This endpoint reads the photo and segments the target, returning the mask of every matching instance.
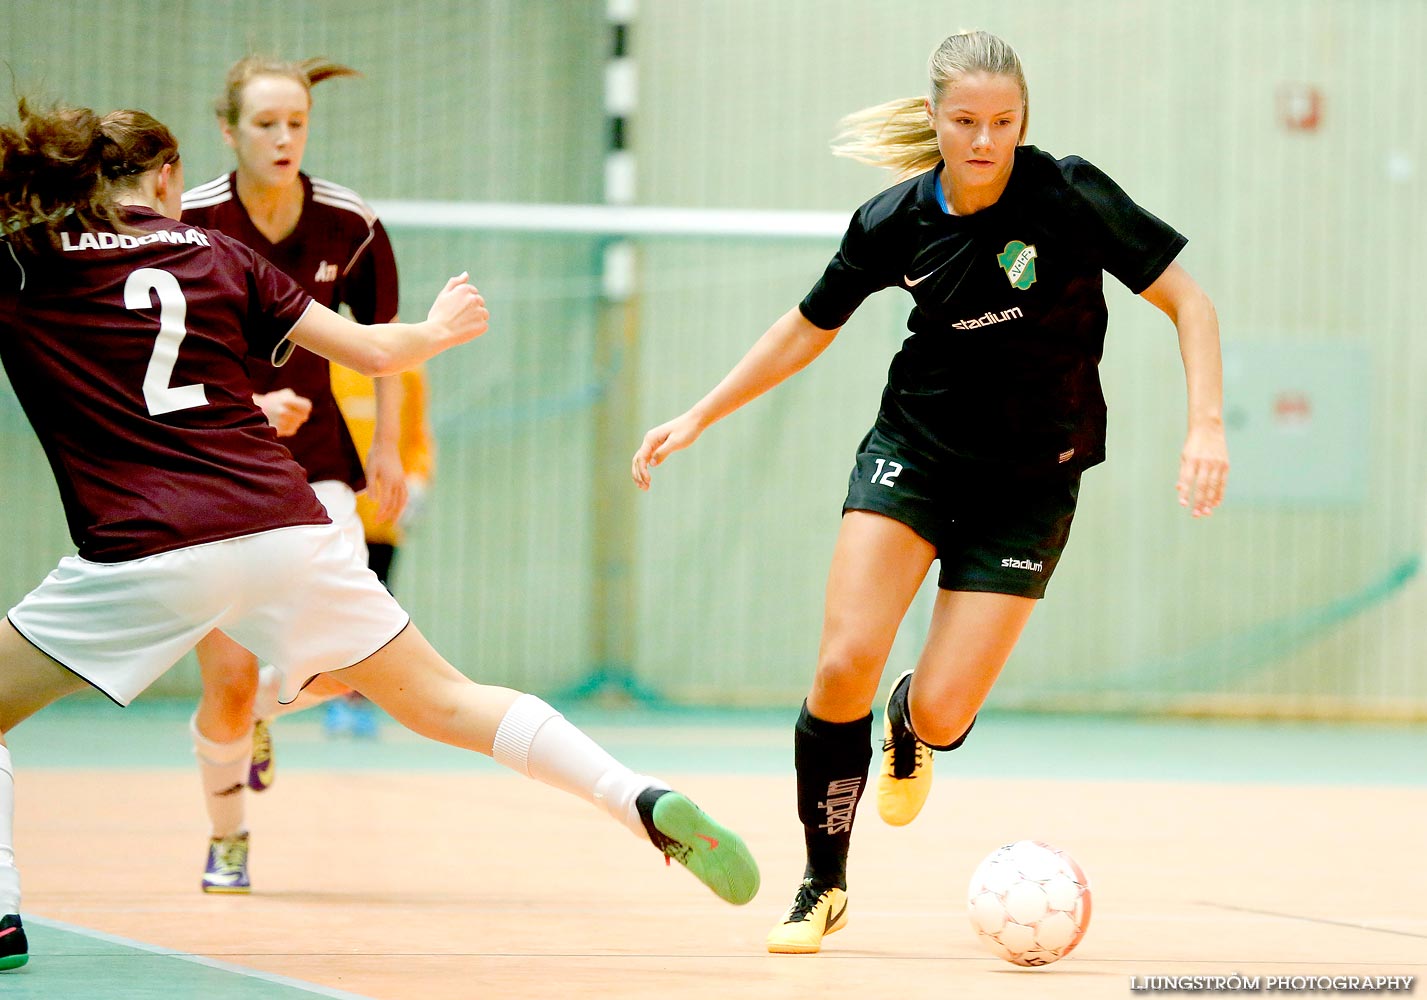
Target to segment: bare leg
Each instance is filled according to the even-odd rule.
[[[332,672],[337,679],[376,703],[401,724],[425,737],[492,756],[506,767],[588,801],[680,863],[725,900],[741,905],[756,895],[759,881],[757,866],[741,839],[656,779],[630,771],[539,698],[502,687],[477,684],[445,662],[412,624],[391,642],[358,665]]]
[[[194,722],[199,734],[216,743],[228,743],[251,734],[253,719],[253,706],[258,684],[258,663],[254,655],[220,631],[214,630],[201,640],[196,648],[202,680],[202,691]]]
[[[840,930],[846,920],[846,870],[854,817],[865,787],[872,754],[871,706],[896,633],[936,554],[933,546],[902,523],[872,512],[850,511],[843,516],[827,585],[824,622],[815,679],[794,731],[798,816],[804,827],[806,858],[804,879],[787,914],[769,933],[766,946],[775,953],[806,953],[819,951],[824,934]]]
[[[933,546],[902,523],[872,512],[850,511],[844,515],[834,553],[826,591],[825,614],[816,675],[808,699],[809,712],[829,722],[847,722],[869,714],[883,670],[901,622],[936,556]]]
[[[401,725],[427,738],[492,756],[496,731],[521,693],[511,689],[475,683],[442,658],[413,624],[383,648],[354,666],[330,672],[330,679],[361,693],[379,705]]]
[[[319,674],[309,682],[292,702],[285,704],[277,702],[282,676],[276,667],[267,664],[259,669],[257,691],[252,711],[255,721],[267,721],[315,707],[334,698],[352,694],[351,689],[333,678],[331,674]]]
[[[252,653],[216,629],[201,639],[196,648],[202,677],[202,693],[191,727],[206,810],[210,819],[212,839],[234,838],[245,831],[245,794],[249,782],[253,743],[253,721],[252,708],[257,686],[258,664]]]
[[[3,736],[26,718],[60,698],[86,687],[86,682],[39,650],[19,634],[6,618],[0,626],[0,745],[3,745]]]
[[[915,670],[905,681],[899,679],[889,696],[884,723],[883,759],[878,782],[879,812],[886,823],[899,826],[909,823],[921,812],[932,785],[934,750],[951,751],[961,746],[1037,602],[1030,598],[993,593],[941,590],[937,598],[927,639]]]
[[[20,885],[13,849],[14,781],[10,755],[3,737],[23,720],[53,702],[85,686],[85,682],[32,645],[16,631],[7,618],[0,622],[0,917],[19,913]],[[22,960],[17,953],[10,960],[9,968]]]
[[[939,590],[926,643],[913,675],[908,700],[912,729],[923,742],[936,746],[950,745],[965,733],[985,701],[1038,602],[1031,598],[983,592],[956,592]]]

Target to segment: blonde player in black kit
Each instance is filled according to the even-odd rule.
[[[1104,459],[1105,407],[1097,370],[1107,323],[1101,273],[1106,271],[1165,313],[1177,328],[1187,382],[1188,422],[1177,486],[1180,502],[1201,518],[1221,503],[1227,470],[1217,319],[1211,301],[1175,259],[1186,238],[1138,206],[1103,173],[1078,156],[1058,159],[1024,142],[1029,98],[1019,58],[1003,40],[981,31],[947,37],[930,58],[930,96],[882,105],[849,117],[839,153],[894,169],[906,179],[868,201],[854,214],[838,252],[802,304],[779,319],[711,392],[683,415],[648,431],[632,462],[635,484],[649,489],[651,469],[694,441],[710,425],[797,372],[822,352],[865,297],[885,287],[905,288],[914,299],[909,336],[892,361],[878,416],[856,455],[826,591],[825,615],[815,678],[794,731],[799,816],[804,826],[808,865],[791,907],[766,938],[772,953],[810,953],[847,921],[846,865],[853,820],[871,762],[871,705],[898,627],[933,561],[941,563],[931,627],[916,667],[897,681],[887,702],[878,802],[884,820],[897,826],[913,820],[929,793],[933,751],[959,747],[1048,582],[1068,538],[1082,471]]]
[[[319,58],[297,62],[250,55],[231,65],[215,110],[224,139],[235,153],[235,169],[183,193],[183,221],[221,231],[257,251],[330,310],[346,305],[359,323],[390,322],[397,316],[398,275],[392,246],[380,221],[356,192],[301,171],[311,119],[311,87],[322,80],[358,75],[352,68]],[[196,649],[204,683],[190,727],[211,829],[201,887],[205,892],[244,893],[250,891],[249,834],[245,820],[245,790],[263,791],[273,782],[275,767],[269,723],[279,714],[304,708],[347,691],[326,677],[311,685],[291,706],[278,704],[275,666],[260,667],[253,654],[216,629]],[[280,367],[260,361],[249,363],[259,402],[336,524],[344,528],[359,566],[369,561],[355,494],[365,489],[383,518],[396,519],[407,501],[407,485],[399,452],[401,399],[400,378],[376,379],[375,433],[367,455],[359,455],[334,396],[327,359],[297,347]]]
[[[349,546],[253,399],[249,360],[280,359],[295,345],[372,376],[392,375],[485,333],[489,318],[483,299],[463,274],[446,282],[423,323],[359,325],[326,308],[260,255],[225,234],[180,223],[182,165],[170,130],[142,111],[32,110],[21,101],[18,127],[0,126],[0,360],[51,464],[77,551],[0,620],[0,971],[28,961],[13,843],[14,773],[5,739],[16,724],[87,683],[124,707],[215,627],[277,666],[287,702],[313,677],[329,671],[420,735],[489,755],[515,771],[587,800],[690,871],[727,902],[746,903],[758,889],[758,869],[742,840],[664,784],[623,766],[538,697],[469,680],[431,647],[369,568],[354,563]]]

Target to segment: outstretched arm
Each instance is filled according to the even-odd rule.
[[[692,444],[707,427],[785,380],[806,366],[832,342],[838,331],[821,329],[809,322],[796,307],[775,322],[715,388],[685,413],[648,431],[632,461],[632,479],[642,489],[650,489],[650,468],[658,465],[671,454]]]
[[[424,322],[413,324],[395,322],[365,326],[357,324],[314,301],[287,336],[296,344],[365,375],[378,376],[397,374],[449,348],[479,337],[488,327],[489,313],[480,294],[464,273],[450,279],[436,298]]]
[[[1217,315],[1209,297],[1178,263],[1173,263],[1141,295],[1172,319],[1177,329],[1187,385],[1188,429],[1182,453],[1177,488],[1180,504],[1191,508],[1194,517],[1208,516],[1222,502],[1229,466],[1222,407],[1222,366]]]

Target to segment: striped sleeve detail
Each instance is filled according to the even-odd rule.
[[[225,174],[211,181],[184,192],[182,198],[182,206],[184,210],[210,207],[231,200],[233,194],[229,175]]]
[[[368,229],[367,236],[354,251],[342,271],[343,277],[350,272],[375,236],[376,213],[355,191],[324,179],[312,177],[311,182],[314,202],[353,213],[361,217]]]
[[[360,216],[369,227],[373,226],[377,220],[377,216],[370,206],[353,190],[316,177],[311,179],[314,202],[349,211]]]

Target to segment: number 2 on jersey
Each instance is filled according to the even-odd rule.
[[[186,335],[186,300],[176,278],[168,272],[152,268],[140,268],[130,274],[124,286],[125,307],[132,310],[151,308],[151,292],[157,294],[159,305],[159,330],[148,364],[143,385],[144,398],[150,414],[155,416],[203,405],[207,402],[205,388],[201,383],[179,386],[170,385],[182,340]]]
[[[899,463],[881,458],[876,458],[877,467],[871,479],[873,485],[879,484],[891,488],[895,487],[895,479],[903,470],[903,466]]]

